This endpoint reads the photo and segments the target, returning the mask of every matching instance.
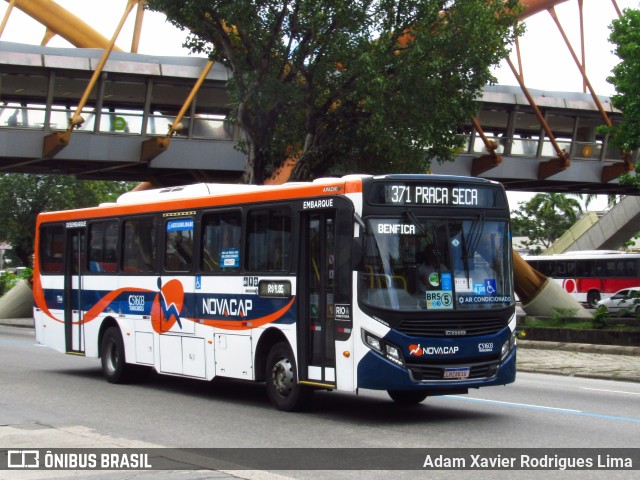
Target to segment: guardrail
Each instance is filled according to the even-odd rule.
[[[110,134],[156,135],[165,135],[176,117],[160,112],[154,112],[146,114],[142,111],[132,110],[103,108],[99,112],[92,108],[84,108],[81,116],[86,120],[76,128],[79,131]],[[0,107],[0,128],[11,128],[34,129],[46,131],[67,130],[69,119],[75,110],[74,106],[52,105],[23,105],[12,103],[6,103]],[[233,141],[235,137],[235,128],[227,123],[221,115],[200,114],[192,117],[186,115],[182,120],[183,128],[176,133],[179,136],[198,139],[221,140]]]

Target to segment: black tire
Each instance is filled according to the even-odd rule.
[[[597,306],[597,302],[600,301],[601,297],[600,292],[596,290],[593,290],[588,292],[587,297],[587,303],[590,308],[596,308]]]
[[[283,342],[279,342],[272,347],[267,357],[266,366],[266,389],[271,402],[278,410],[285,411],[297,411],[302,410],[308,406],[312,398],[313,390],[309,387],[301,385],[298,383],[296,366],[292,351],[287,343]]]
[[[101,344],[101,360],[102,370],[108,382],[116,384],[130,383],[140,370],[136,370],[134,365],[126,364],[124,344],[120,331],[117,327],[109,327],[105,332]]]
[[[393,401],[400,405],[415,405],[422,402],[428,396],[427,393],[420,391],[413,391],[391,390],[386,391]]]

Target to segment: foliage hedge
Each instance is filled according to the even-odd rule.
[[[22,279],[29,281],[31,281],[33,273],[32,269],[29,268],[22,270],[18,273],[14,273],[13,271],[5,271],[0,274],[0,296],[1,296],[8,292],[12,288]]]

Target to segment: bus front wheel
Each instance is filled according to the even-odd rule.
[[[387,392],[393,401],[400,405],[414,405],[419,403],[426,399],[427,393],[419,391],[388,390]]]
[[[587,303],[590,308],[595,308],[597,307],[597,303],[601,298],[600,292],[596,290],[592,290],[588,292],[587,297]]]
[[[126,383],[132,380],[134,372],[134,366],[126,363],[124,344],[120,331],[117,327],[110,327],[105,332],[101,344],[101,360],[102,370],[108,382],[116,384]]]
[[[309,405],[313,391],[311,388],[298,384],[295,361],[292,351],[286,342],[279,342],[273,346],[267,358],[266,367],[266,389],[271,402],[278,410],[285,411],[295,411],[303,409]]]

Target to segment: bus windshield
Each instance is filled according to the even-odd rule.
[[[513,304],[510,237],[509,223],[505,220],[486,220],[483,213],[476,218],[450,219],[419,217],[408,211],[401,218],[367,218],[366,225],[363,266],[359,274],[359,300],[365,305],[384,309],[410,311],[425,311],[470,310],[503,308]]]

